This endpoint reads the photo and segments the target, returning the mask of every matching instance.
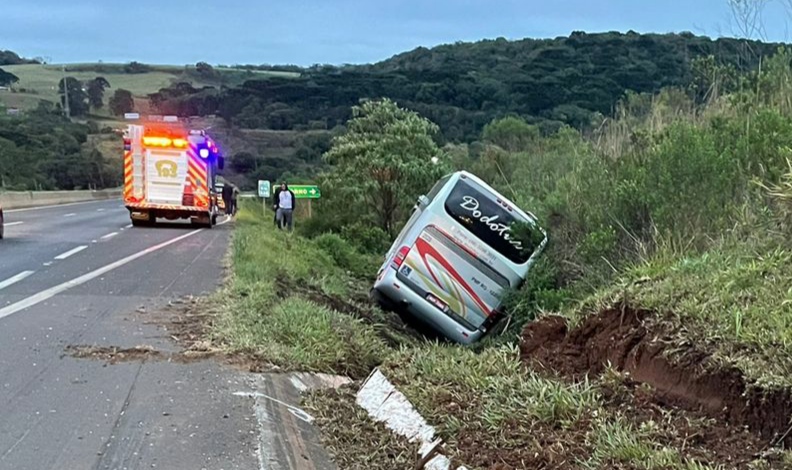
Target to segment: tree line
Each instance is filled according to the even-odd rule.
[[[416,49],[376,64],[344,67],[318,66],[303,70],[299,78],[272,78],[247,81],[240,86],[227,88],[195,88],[187,84],[177,84],[151,95],[151,103],[160,110],[185,115],[219,114],[235,127],[286,130],[331,129],[351,118],[350,109],[363,98],[388,97],[432,120],[442,128],[441,141],[473,141],[491,119],[511,115],[518,116],[549,134],[566,124],[581,130],[596,128],[613,111],[615,104],[626,92],[655,93],[666,87],[686,87],[694,81],[697,61],[712,57],[717,66],[733,68],[737,73],[755,69],[762,58],[775,52],[780,45],[736,39],[712,39],[691,34],[586,33],[576,32],[569,36],[546,40],[527,39],[519,41],[500,39]]]
[[[82,82],[74,77],[65,77],[59,81],[58,88],[61,106],[65,106],[68,97],[69,116],[85,116],[92,110],[99,110],[104,107],[105,90],[111,86],[108,80],[101,76]],[[131,92],[123,89],[117,89],[108,102],[110,110],[116,116],[134,110],[134,100]]]
[[[107,160],[100,151],[87,144],[90,135],[100,131],[93,126],[74,123],[64,117],[58,108],[51,102],[41,101],[38,108],[23,114],[12,116],[0,111],[0,190],[69,189],[116,187],[121,184],[120,157],[118,161]]]

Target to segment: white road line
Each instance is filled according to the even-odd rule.
[[[34,273],[34,271],[24,271],[16,275],[1,282],[0,283],[0,290],[7,287],[26,278]]]
[[[65,214],[64,217],[72,217],[78,215],[75,213],[68,213],[70,214]]]
[[[84,246],[79,246],[62,254],[55,257],[54,259],[57,260],[63,260],[87,248],[88,246],[86,245],[82,245]]]
[[[112,233],[105,235],[99,238],[102,240],[106,240],[115,236],[118,235],[118,232],[112,232]]]
[[[103,208],[99,208],[101,209],[97,209],[97,212],[103,212],[106,210]]]
[[[133,224],[130,224],[126,226],[123,228],[128,229],[133,227]]]
[[[4,227],[7,227],[14,226],[24,224],[24,222],[22,221],[18,221],[16,222],[12,222],[3,224],[6,226]]]
[[[203,229],[198,229],[151,247],[78,277],[40,292],[34,295],[0,309],[0,319],[8,316],[47,300],[58,294],[83,284],[146,255],[157,251],[203,231]]]
[[[95,200],[71,203],[50,205],[34,207],[7,210],[4,212],[8,213],[21,212],[39,210],[45,209],[65,207],[84,204],[98,203],[103,202],[109,202],[115,199],[108,199],[106,200]]]

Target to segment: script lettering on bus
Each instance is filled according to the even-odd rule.
[[[484,224],[492,231],[497,233],[506,241],[507,241],[520,251],[522,248],[522,242],[511,239],[510,231],[510,227],[503,223],[498,222],[499,215],[484,215],[479,209],[480,204],[478,200],[471,196],[463,196],[463,201],[459,206],[470,212],[472,216],[480,222]]]

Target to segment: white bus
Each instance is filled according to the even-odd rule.
[[[411,216],[391,247],[377,276],[370,296],[385,309],[406,311],[450,340],[465,344],[476,342],[501,319],[502,294],[506,288],[518,288],[524,281],[530,268],[546,246],[547,236],[532,214],[525,212],[474,175],[461,171],[446,176],[436,183],[428,195],[420,196]],[[512,236],[511,229],[515,222],[525,222],[536,231],[527,238],[535,242],[521,241]]]

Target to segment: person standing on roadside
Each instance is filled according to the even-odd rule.
[[[231,215],[234,216],[237,214],[238,210],[238,203],[239,189],[237,186],[233,186],[233,189],[231,198],[231,202],[232,208]]]
[[[295,206],[295,196],[286,183],[282,182],[280,187],[276,192],[274,196],[274,208],[276,212],[276,220],[279,228],[284,229],[287,225],[290,232],[293,228],[293,213]]]
[[[223,186],[222,191],[222,197],[225,207],[225,211],[228,216],[233,215],[233,200],[232,202],[233,194],[233,188],[230,183],[226,181]]]

